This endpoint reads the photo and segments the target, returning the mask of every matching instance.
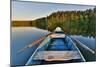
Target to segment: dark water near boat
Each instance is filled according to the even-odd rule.
[[[95,51],[96,51],[96,39],[92,37],[87,37],[89,36],[85,37],[84,37],[80,35],[78,36],[72,36],[74,37],[84,44],[85,45]]]
[[[35,46],[31,48],[27,49],[23,52],[22,53],[18,53],[18,51],[22,48],[23,48],[27,45],[31,44],[33,41],[37,40],[42,37],[48,34],[50,32],[47,31],[35,28],[27,27],[15,27],[17,28],[12,28],[11,37],[11,65],[24,65],[28,60],[33,53],[36,48],[38,45]],[[81,42],[85,44],[92,49],[95,50],[95,39],[94,38],[90,38],[81,36],[72,36],[75,37],[81,41]]]
[[[95,38],[91,37],[84,37],[80,35],[81,36],[71,36],[73,37],[80,41],[82,43],[93,51],[95,52],[93,53],[88,50],[77,44],[77,46],[81,52],[87,62],[94,61],[96,61],[96,42]]]

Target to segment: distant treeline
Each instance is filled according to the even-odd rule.
[[[95,37],[96,31],[96,8],[92,9],[88,9],[84,11],[61,11],[55,12],[46,17],[41,18],[31,21],[12,21],[12,26],[17,27],[28,26],[35,27],[43,29],[48,29],[49,31],[53,31],[55,28],[59,26],[60,27],[64,30],[65,33],[70,34],[77,34],[93,36]]]

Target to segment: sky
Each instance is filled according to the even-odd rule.
[[[51,3],[45,3],[35,2],[31,2],[17,1],[12,1],[12,7],[11,11],[12,15],[11,13],[12,17],[12,20],[33,20],[43,17],[49,16],[51,13],[59,11],[70,11],[74,10],[79,11],[77,10],[83,11],[87,9],[92,9],[96,6],[88,5],[80,5],[66,4],[59,4],[55,3],[57,4]]]

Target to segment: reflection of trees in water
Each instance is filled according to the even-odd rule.
[[[50,15],[46,17],[40,18],[33,21],[27,22],[30,24],[26,24],[26,26],[28,25],[29,27],[29,25],[32,26],[44,29],[47,29],[51,31],[55,31],[53,30],[57,27],[61,27],[64,31],[65,33],[70,34],[77,34],[86,35],[95,36],[96,26],[96,8],[92,9],[88,9],[84,11],[61,11],[55,12]],[[13,26],[17,26],[19,25],[20,27],[20,24],[22,23],[20,23],[17,25],[15,23],[13,23]],[[21,26],[24,26],[25,24],[23,25],[21,25]]]
[[[61,11],[53,13],[48,17],[48,29],[52,31],[57,27],[59,26],[60,27],[67,33],[71,34],[75,34],[90,35],[95,36],[95,32],[96,20],[96,15],[95,10],[96,8],[92,9],[88,9],[85,11]]]

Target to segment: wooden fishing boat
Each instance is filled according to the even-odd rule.
[[[58,63],[67,63],[71,62],[69,63],[74,62],[84,62],[85,60],[83,56],[80,51],[75,44],[71,39],[70,37],[65,35],[61,29],[57,30],[56,30],[51,34],[49,35],[42,41],[34,52],[25,65],[30,65],[45,64],[51,64],[55,63],[53,64]]]

